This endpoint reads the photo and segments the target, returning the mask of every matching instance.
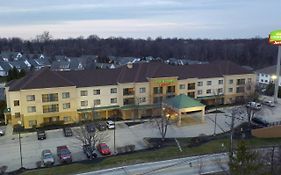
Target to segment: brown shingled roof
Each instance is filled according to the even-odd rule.
[[[157,62],[149,63],[142,63],[134,64],[132,68],[125,66],[115,69],[102,69],[92,70],[74,71],[54,72],[46,68],[28,75],[21,79],[15,81],[10,84],[10,91],[14,91],[22,89],[36,89],[41,88],[62,87],[71,86],[82,87],[86,87],[108,85],[113,85],[118,83],[141,82],[148,82],[147,78],[167,77],[171,76],[175,76],[179,79],[196,78],[224,77],[222,75],[243,74],[249,74],[254,73],[238,65],[228,61],[217,61],[210,64],[199,64],[195,65],[175,66],[169,65],[162,63]]]

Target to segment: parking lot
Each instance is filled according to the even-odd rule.
[[[50,149],[54,154],[56,159],[57,159],[56,152],[56,147],[62,145],[67,145],[72,153],[73,161],[83,160],[87,159],[82,150],[82,143],[75,136],[69,137],[64,136],[62,129],[55,130],[46,131],[47,135],[47,140],[37,140],[37,136],[35,132],[31,133],[22,133],[21,135],[23,162],[23,166],[26,168],[36,168],[36,162],[40,161],[41,152],[45,149]],[[229,116],[231,112],[231,107],[219,109],[225,113],[215,113],[206,114],[205,118],[205,122],[198,124],[185,125],[180,127],[175,125],[168,126],[167,137],[194,137],[201,134],[210,135],[214,134],[214,119],[217,115],[217,122],[216,133],[220,133],[224,131],[228,131],[231,120]],[[160,137],[159,130],[150,122],[147,121],[141,124],[129,126],[122,122],[118,122],[116,125],[116,148],[122,146],[132,144],[136,146],[136,150],[143,149],[147,146],[143,141],[143,137]],[[12,171],[20,168],[20,162],[19,143],[18,134],[12,134],[11,126],[7,126],[5,136],[0,137],[0,166],[7,165],[8,167],[8,171]],[[262,106],[262,111],[258,115],[270,121],[274,121],[281,120],[281,107],[279,103],[277,106],[272,108]],[[102,132],[108,132],[109,137],[107,142],[112,152],[114,151],[113,140],[113,130],[107,130]],[[245,115],[235,121],[235,125],[237,125],[248,120]],[[55,163],[58,164],[58,159]]]

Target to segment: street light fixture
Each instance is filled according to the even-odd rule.
[[[18,129],[19,143],[20,157],[21,168],[23,168],[22,152],[21,138],[21,134],[22,122],[20,121],[18,121]]]

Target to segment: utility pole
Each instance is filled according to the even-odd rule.
[[[278,97],[279,80],[280,75],[280,71],[281,57],[281,46],[278,46],[278,54],[277,58],[276,71],[275,87],[274,92],[274,103],[278,103],[277,99]]]
[[[274,156],[275,146],[272,147],[271,161],[271,174],[273,174],[274,168]]]
[[[234,110],[233,112],[232,110],[231,117],[230,132],[230,162],[232,162],[233,152],[233,140],[234,126],[234,121],[235,123],[234,119],[235,121],[236,110]]]

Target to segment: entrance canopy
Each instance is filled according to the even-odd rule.
[[[164,108],[168,108],[174,111],[178,114],[178,123],[180,126],[182,115],[182,114],[192,112],[201,112],[201,121],[204,121],[205,107],[205,105],[194,99],[184,94],[182,94],[165,100],[164,102],[163,100],[163,106]]]
[[[163,105],[172,109],[178,112],[191,112],[200,110],[205,109],[205,105],[194,99],[184,94],[181,94],[179,95],[168,99],[163,102]]]

